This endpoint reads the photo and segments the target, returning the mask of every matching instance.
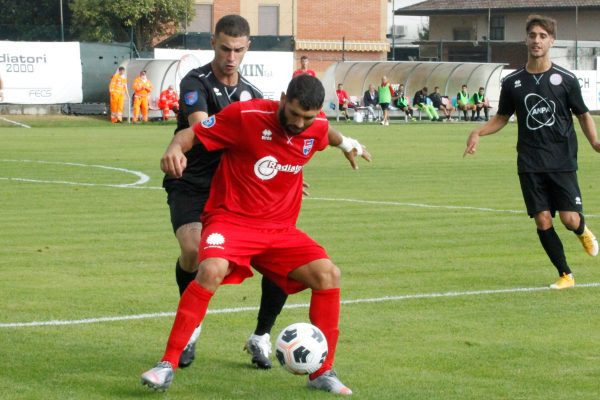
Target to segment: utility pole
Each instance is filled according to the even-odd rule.
[[[60,0],[60,14],[61,32],[61,41],[64,42],[64,29],[63,10],[63,5],[62,0]]]

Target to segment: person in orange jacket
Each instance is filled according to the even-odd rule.
[[[127,82],[127,78],[125,72],[125,68],[121,66],[118,70],[112,77],[109,86],[110,102],[111,122],[116,123],[122,122],[124,103],[126,96],[128,97]]]
[[[162,112],[163,116],[163,120],[168,120],[170,110],[173,110],[176,115],[179,110],[179,104],[178,102],[179,98],[177,92],[174,90],[173,85],[169,85],[167,89],[161,92],[158,105]]]
[[[146,122],[148,121],[149,98],[149,94],[152,92],[153,86],[149,79],[146,76],[146,72],[144,69],[140,74],[135,80],[133,84],[134,95],[133,114],[133,123],[137,122],[141,111],[143,121]]]

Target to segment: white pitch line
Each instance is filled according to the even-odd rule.
[[[419,299],[427,299],[453,297],[476,296],[495,294],[518,293],[526,293],[552,290],[548,287],[532,287],[526,288],[495,289],[474,291],[458,291],[434,293],[413,294],[396,296],[387,296],[376,298],[368,298],[340,301],[344,305],[396,301]],[[146,319],[150,319],[175,316],[175,312],[162,312],[158,313],[152,313],[111,317],[103,317],[74,320],[57,320],[43,321],[4,323],[0,323],[0,328],[17,328],[30,327],[74,325],[133,320]],[[208,310],[207,314],[222,314],[237,313],[249,311],[257,311],[259,307],[237,307],[212,310]],[[575,288],[589,288],[600,287],[600,283],[589,283],[585,284],[577,284]],[[284,306],[285,309],[308,308],[310,304],[292,304]]]
[[[25,128],[31,128],[31,126],[15,121],[7,119],[3,117],[0,117],[0,120],[2,120],[11,124],[12,124]]]

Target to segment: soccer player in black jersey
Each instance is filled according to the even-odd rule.
[[[556,21],[546,16],[531,15],[526,22],[528,58],[527,64],[504,78],[501,90],[498,112],[489,122],[472,131],[468,139],[464,155],[475,153],[480,137],[497,132],[507,124],[511,115],[516,112],[518,123],[517,164],[520,183],[528,214],[535,220],[540,241],[549,258],[558,271],[559,279],[549,287],[556,289],[572,288],[575,283],[571,270],[567,263],[562,243],[553,226],[553,221],[556,211],[565,227],[576,234],[588,254],[595,257],[598,253],[598,241],[586,225],[582,211],[582,199],[577,177],[577,140],[573,124],[572,113],[576,116],[583,132],[593,149],[600,153],[600,144],[594,122],[583,100],[578,80],[573,74],[551,62],[549,52],[555,40]]]

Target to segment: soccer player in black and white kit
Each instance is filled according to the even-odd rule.
[[[475,153],[480,137],[495,133],[506,125],[511,115],[516,112],[518,123],[517,163],[520,183],[528,214],[535,220],[540,241],[549,258],[558,271],[559,279],[549,287],[556,289],[572,288],[575,282],[565,256],[562,243],[553,226],[553,218],[558,210],[561,222],[578,237],[587,253],[592,256],[598,255],[598,241],[586,225],[582,210],[582,199],[577,177],[577,140],[573,124],[572,113],[576,116],[583,132],[593,149],[600,153],[600,144],[594,122],[582,98],[581,91],[577,78],[570,72],[552,63],[548,54],[555,40],[556,21],[545,16],[531,15],[526,22],[528,58],[527,64],[506,77],[502,83],[498,112],[489,122],[472,131],[467,141],[465,155]]]

